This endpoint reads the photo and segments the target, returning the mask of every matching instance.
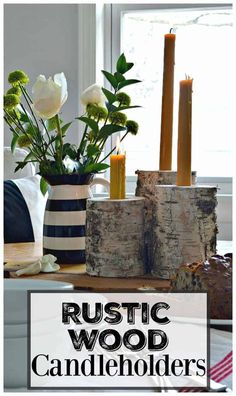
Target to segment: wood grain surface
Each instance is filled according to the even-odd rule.
[[[61,269],[56,273],[42,273],[35,275],[23,276],[29,278],[62,281],[72,283],[76,289],[103,290],[125,290],[150,289],[154,289],[162,291],[168,290],[171,282],[168,280],[151,279],[147,277],[131,278],[116,278],[94,277],[86,274],[86,268],[85,264],[79,264],[77,265],[61,265]],[[4,261],[11,268],[18,264],[31,263],[42,256],[42,244],[38,242],[34,243],[28,243],[6,244],[4,246]],[[10,277],[19,279],[14,272],[10,272]]]
[[[125,290],[152,289],[163,291],[169,290],[170,285],[170,281],[162,279],[151,279],[147,277],[131,278],[116,278],[94,277],[87,275],[86,272],[85,264],[81,264],[77,265],[62,265],[60,271],[56,273],[47,274],[43,273],[37,274],[39,275],[28,276],[28,278],[62,281],[72,283],[76,289],[85,289],[97,291]],[[4,262],[10,263],[11,265],[17,263],[29,263],[39,258],[42,254],[42,244],[38,242],[36,243],[28,243],[6,244],[4,246]],[[232,252],[232,241],[218,241],[217,246],[217,254],[224,254],[228,252]],[[15,272],[11,272],[9,277],[16,278]]]

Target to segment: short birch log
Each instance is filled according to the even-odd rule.
[[[204,260],[216,253],[216,236],[217,232],[216,217],[216,210],[217,201],[216,197],[217,187],[208,186],[200,186],[196,185],[191,187],[173,186],[156,186],[154,218],[153,243],[153,263],[152,274],[157,277],[167,279],[173,276],[180,265],[184,263],[191,263],[195,261]]]
[[[144,272],[144,199],[135,197],[130,199],[117,200],[92,198],[87,200],[86,241],[86,269],[88,274],[93,276],[112,277],[133,277],[142,276]]]
[[[142,196],[142,193],[146,194],[147,190],[147,189],[153,193],[154,195],[155,193],[155,186],[158,185],[176,185],[177,172],[175,171],[148,171],[138,170],[135,172],[138,176],[137,179],[136,196]],[[196,184],[196,180],[197,176],[195,171],[193,171],[192,174],[192,184]]]
[[[145,197],[144,215],[144,232],[145,254],[145,272],[150,273],[152,269],[153,265],[153,232],[154,222],[153,224],[155,206],[156,202],[156,185],[175,185],[176,183],[177,171],[149,171],[137,170],[136,173],[138,175],[137,179],[136,196]],[[192,183],[195,184],[196,182],[196,172],[192,172]]]

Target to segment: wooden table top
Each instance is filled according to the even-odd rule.
[[[149,276],[130,278],[116,278],[94,277],[86,274],[86,268],[85,264],[79,264],[77,265],[62,265],[59,271],[55,273],[41,273],[36,275],[26,276],[25,277],[29,278],[62,281],[72,283],[76,289],[101,290],[111,291],[112,290],[134,290],[148,288],[163,291],[169,290],[171,281],[162,279],[154,279]],[[38,242],[36,243],[27,243],[5,244],[4,247],[4,262],[9,264],[8,265],[20,263],[29,263],[35,261],[42,256],[42,244]],[[219,241],[217,245],[217,250],[218,254],[224,254],[228,252],[232,252],[232,241]],[[14,278],[18,278],[14,272],[10,272],[10,277]]]
[[[130,278],[116,278],[94,277],[86,274],[86,268],[85,264],[79,264],[77,265],[61,265],[59,271],[55,273],[41,273],[36,275],[26,276],[21,276],[20,278],[26,277],[29,278],[62,281],[72,283],[76,289],[101,290],[111,291],[112,290],[135,290],[145,288],[149,288],[163,291],[169,289],[171,281],[162,279],[154,279],[150,277]],[[17,263],[30,263],[36,260],[43,255],[42,248],[42,244],[38,242],[34,243],[27,243],[5,244],[4,247],[4,262],[8,264],[8,266],[16,266]],[[10,278],[18,278],[14,272],[10,272]]]

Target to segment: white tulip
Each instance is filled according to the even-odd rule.
[[[35,83],[32,88],[33,105],[32,106],[33,109],[38,116],[43,119],[49,119],[53,117],[58,114],[62,106],[66,101],[68,96],[67,87],[67,82],[64,73],[54,74],[54,80],[50,76],[47,80],[44,75],[39,75]]]
[[[84,91],[81,96],[81,101],[84,106],[86,106],[89,104],[99,104],[104,105],[106,99],[100,86],[96,84],[94,84],[90,86],[85,90]]]

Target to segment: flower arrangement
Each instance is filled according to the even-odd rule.
[[[126,78],[125,74],[132,68],[134,64],[126,61],[126,57],[123,53],[118,59],[116,65],[116,70],[114,74],[104,70],[102,72],[106,79],[110,83],[112,91],[94,84],[82,93],[81,100],[85,110],[82,116],[75,117],[75,120],[80,120],[85,124],[81,140],[78,146],[70,143],[65,143],[64,139],[72,122],[64,123],[60,115],[61,109],[68,97],[67,82],[64,73],[55,74],[53,80],[50,76],[47,80],[42,74],[38,77],[32,88],[32,96],[28,93],[26,86],[29,82],[29,78],[23,70],[12,71],[7,78],[11,86],[4,96],[4,119],[12,133],[11,149],[13,153],[16,146],[27,148],[28,153],[23,162],[18,162],[15,171],[23,168],[29,162],[38,163],[41,177],[41,190],[44,194],[47,190],[47,176],[75,173],[79,174],[98,173],[109,167],[105,161],[115,148],[105,157],[101,157],[107,139],[114,133],[123,132],[122,140],[129,134],[137,135],[138,125],[136,121],[127,119],[126,114],[122,111],[140,106],[131,105],[131,98],[123,90],[126,86],[140,82],[139,80]]]

